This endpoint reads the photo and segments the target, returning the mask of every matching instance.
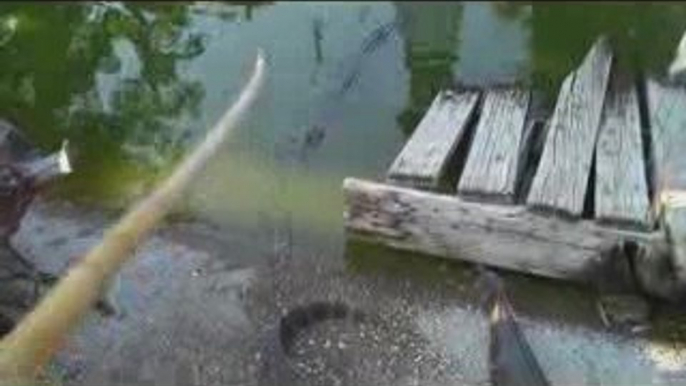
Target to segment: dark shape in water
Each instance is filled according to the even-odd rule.
[[[313,20],[313,30],[315,53],[316,64],[321,64],[323,61],[323,53],[322,46],[323,34],[323,30],[324,24],[321,18],[317,18]]]
[[[280,318],[277,326],[266,333],[264,342],[260,348],[262,360],[263,370],[260,375],[260,384],[263,386],[296,384],[297,378],[289,358],[295,341],[301,332],[319,323],[329,320],[338,320],[349,319],[356,322],[361,322],[365,316],[361,311],[352,309],[347,304],[340,302],[317,301],[293,308],[287,314]]]
[[[395,31],[398,21],[394,20],[375,28],[363,41],[360,52],[358,53],[353,66],[347,73],[338,92],[338,97],[342,96],[350,90],[358,81],[361,73],[362,61],[366,55],[368,55],[379,49],[382,45],[386,43],[393,32]]]
[[[306,129],[298,151],[299,161],[307,160],[307,153],[316,150],[323,142],[327,131],[332,125],[332,121],[339,119],[337,114],[340,107],[340,100],[359,82],[362,72],[364,62],[367,57],[382,47],[389,39],[396,30],[399,20],[393,20],[375,28],[364,38],[359,51],[354,54],[346,64],[344,75],[341,84],[324,97],[326,103]],[[317,63],[320,63],[323,59],[321,48],[323,22],[316,18],[313,22],[313,29],[315,44],[315,52]]]
[[[71,170],[64,146],[58,153],[45,157],[40,156],[13,125],[6,121],[0,119],[0,238],[6,240],[18,229],[20,221],[33,198],[44,184],[64,174],[69,174]]]
[[[317,149],[321,145],[324,140],[326,133],[326,127],[316,124],[316,123],[309,127],[305,134],[304,141],[300,148],[300,160],[304,161],[308,158],[307,156],[308,152]]]
[[[38,297],[40,284],[57,280],[54,276],[39,271],[32,262],[24,258],[10,243],[10,238],[19,228],[21,220],[33,199],[43,185],[59,176],[70,172],[69,162],[64,148],[56,154],[48,157],[41,157],[38,153],[12,124],[4,120],[0,120],[0,239],[1,247],[11,253],[7,256],[12,258],[21,266],[21,270],[11,272],[0,278],[4,280],[12,280],[27,279],[33,281],[33,296]]]
[[[45,185],[59,177],[72,172],[66,149],[66,141],[60,151],[47,156],[41,155],[13,124],[0,118],[0,246],[9,252],[14,259],[22,268],[0,278],[0,280],[33,280],[33,297],[38,298],[41,285],[54,285],[59,278],[52,274],[40,271],[35,265],[12,246],[9,240],[14,233],[19,229],[21,221],[29,206],[35,197]],[[111,316],[116,312],[110,304],[102,300],[95,306],[104,316]],[[2,333],[3,320],[0,314],[0,333]]]
[[[492,384],[498,386],[509,386],[520,385],[525,386],[550,385],[524,336],[515,320],[513,309],[506,295],[502,281],[495,273],[481,269],[481,281],[487,285],[487,303],[490,307],[490,313],[489,369]]]
[[[362,320],[364,315],[360,312],[351,310],[346,304],[339,302],[314,302],[304,306],[296,307],[280,320],[279,325],[279,339],[285,353],[289,353],[297,336],[301,331],[324,321],[350,318],[356,321]]]
[[[386,42],[388,38],[395,29],[397,25],[397,21],[394,20],[380,26],[373,30],[371,34],[367,37],[365,39],[362,45],[362,52],[366,54],[370,53],[379,48],[382,44]]]

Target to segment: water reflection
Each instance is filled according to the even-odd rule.
[[[533,3],[531,15],[524,18],[524,22],[531,28],[532,79],[535,85],[545,91],[550,99],[554,96],[563,77],[578,64],[598,35],[605,34],[610,37],[617,55],[626,67],[660,75],[664,74],[685,26],[686,14],[686,5],[679,3],[641,3],[624,4],[595,4],[591,7],[583,4],[553,4]],[[505,17],[514,17],[507,13],[501,13]]]
[[[24,127],[41,147],[53,147],[63,137],[69,138],[77,154],[76,167],[79,171],[65,188],[74,187],[73,195],[81,194],[84,187],[93,188],[103,195],[117,195],[128,177],[138,178],[141,170],[137,165],[159,166],[161,159],[170,160],[175,158],[187,134],[178,128],[196,114],[204,92],[197,82],[179,77],[177,69],[180,62],[194,58],[203,53],[205,44],[203,36],[188,29],[190,20],[189,7],[182,2],[158,7],[143,3],[111,4],[61,4],[48,7],[37,4],[3,4],[0,8],[0,18],[16,20],[16,33],[3,44],[0,80],[0,103],[4,113]],[[82,183],[91,179],[101,183]]]
[[[336,181],[347,175],[376,176],[382,174],[439,89],[458,82],[486,84],[505,80],[532,82],[554,101],[562,77],[576,65],[599,33],[611,34],[624,60],[652,72],[663,72],[682,31],[686,8],[683,4],[634,4],[616,5],[492,3],[445,3],[423,4],[404,2],[366,4],[197,2],[164,4],[138,3],[57,4],[49,8],[34,4],[4,4],[0,6],[0,113],[25,127],[32,139],[45,148],[57,146],[63,137],[69,137],[78,152],[77,171],[62,189],[63,196],[108,201],[150,188],[148,182],[165,173],[186,147],[214,122],[243,82],[245,63],[259,45],[270,55],[270,82],[257,115],[237,135],[232,153],[248,153],[250,166],[240,170],[260,169],[273,155],[275,144],[296,138],[297,158],[307,159],[307,166],[321,173],[307,178]],[[326,190],[336,194],[340,184],[331,182]],[[218,168],[216,179],[230,179]]]
[[[404,2],[353,4],[281,3],[273,4],[205,2],[156,5],[141,3],[56,4],[49,7],[33,4],[2,4],[0,12],[0,115],[17,121],[42,148],[54,147],[67,136],[79,152],[74,176],[60,193],[73,200],[91,198],[103,204],[149,188],[148,182],[166,171],[188,144],[212,124],[246,80],[243,70],[259,45],[266,50],[270,66],[268,87],[249,121],[236,134],[235,141],[214,160],[188,196],[193,212],[217,222],[233,220],[265,234],[261,219],[281,215],[312,232],[341,234],[343,203],[340,181],[347,175],[379,179],[414,128],[438,90],[459,81],[468,83],[510,80],[531,81],[554,99],[561,80],[579,61],[599,33],[611,33],[622,56],[654,73],[664,71],[684,26],[686,6],[681,4],[632,4],[620,5],[488,3],[417,4]],[[451,278],[456,289],[463,281],[457,270],[429,264],[423,257],[397,265],[409,276],[425,276],[429,282],[442,287]],[[570,310],[559,319],[567,323],[579,312],[570,295],[519,286],[522,299],[533,293],[533,302],[552,304],[551,297],[564,304],[548,306],[548,310]],[[273,151],[282,141],[293,145],[295,162],[287,166]],[[376,264],[389,271],[377,253],[356,251],[357,263]],[[322,249],[322,259],[337,259],[338,238]]]
[[[409,100],[404,110],[399,114],[397,119],[404,133],[409,135],[413,131],[428,106],[440,89],[451,86],[453,79],[453,68],[459,59],[456,53],[460,42],[460,28],[462,21],[463,7],[462,3],[435,3],[428,5],[423,3],[403,2],[394,2],[398,16],[400,33],[404,39],[405,55],[405,64],[410,76],[409,84],[410,92]]]
[[[321,65],[323,61],[323,52],[322,48],[323,32],[323,22],[321,18],[315,18],[312,23],[313,39],[314,42],[315,58],[317,65]]]
[[[280,3],[248,25],[202,26],[206,30],[218,31],[209,51],[191,65],[192,72],[204,79],[209,98],[205,100],[205,111],[212,115],[216,106],[224,106],[232,91],[216,96],[217,79],[227,79],[241,86],[241,73],[222,73],[227,66],[231,70],[252,54],[255,46],[265,47],[270,67],[267,88],[249,121],[236,132],[235,140],[213,163],[190,196],[192,210],[217,222],[236,220],[260,223],[262,218],[289,217],[297,225],[327,233],[340,232],[342,204],[340,185],[346,175],[377,174],[394,154],[403,139],[396,133],[395,114],[403,106],[405,94],[400,41],[394,27],[394,10],[390,4],[354,4]],[[227,62],[227,55],[218,47],[230,47],[237,60]]]
[[[530,54],[530,26],[524,22],[531,15],[531,6],[508,3],[467,3],[464,7],[464,11],[461,38],[462,42],[459,53],[460,59],[459,67],[456,72],[459,83],[485,87],[495,84],[527,83]]]

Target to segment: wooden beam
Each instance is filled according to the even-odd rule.
[[[551,210],[579,218],[582,214],[592,161],[613,55],[606,40],[602,38],[595,43],[579,68],[568,76],[563,83],[551,122],[542,156],[527,199],[527,206]]]
[[[404,184],[420,188],[435,189],[444,173],[448,162],[453,154],[458,144],[463,138],[468,124],[477,104],[479,93],[470,91],[458,93],[454,93],[450,91],[442,91],[437,95],[428,111],[388,171],[388,179],[395,183]]]
[[[457,187],[458,194],[465,196],[472,196],[482,201],[491,200],[512,203],[514,198],[519,152],[530,97],[530,93],[519,89],[492,89],[486,94],[479,122],[474,135],[465,167]]]
[[[595,201],[595,217],[598,221],[616,226],[645,230],[650,230],[653,226],[642,143],[638,100],[636,88],[632,85],[622,82],[617,78],[612,81],[606,102],[596,150]]]
[[[522,206],[486,204],[463,201],[458,197],[383,184],[351,178],[347,178],[343,185],[347,208],[345,224],[350,235],[396,248],[453,259],[463,260],[546,277],[588,282],[607,263],[604,252],[621,241],[631,240],[641,245],[648,243],[652,239],[650,234],[616,230],[599,226],[587,220],[572,221],[534,214]]]

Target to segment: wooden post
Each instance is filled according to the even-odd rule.
[[[469,196],[481,201],[489,200],[508,203],[513,203],[517,178],[519,151],[524,129],[525,121],[531,93],[515,88],[500,89],[490,90],[486,93],[480,119],[477,126],[466,163],[456,190],[462,196]]]

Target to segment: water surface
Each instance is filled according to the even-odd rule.
[[[429,5],[404,2],[353,3],[253,3],[211,2],[156,5],[143,3],[35,4],[3,4],[0,8],[0,112],[23,127],[37,144],[48,151],[68,137],[77,155],[76,173],[59,188],[62,198],[120,206],[150,188],[150,181],[168,172],[178,159],[215,121],[243,85],[258,46],[268,54],[269,80],[265,93],[254,113],[191,194],[188,204],[191,210],[218,222],[240,215],[249,218],[283,201],[315,228],[330,215],[325,227],[339,228],[340,182],[343,176],[380,177],[422,115],[438,89],[459,82],[486,84],[490,82],[517,81],[535,85],[553,99],[563,76],[579,62],[594,39],[601,33],[610,35],[623,59],[645,71],[662,75],[684,26],[685,6],[677,4],[586,5],[582,4],[438,3]],[[304,213],[317,201],[317,213]]]
[[[153,4],[149,3],[113,3],[1,4],[0,9],[0,115],[20,125],[40,148],[51,151],[66,137],[74,149],[75,173],[55,187],[50,194],[80,204],[122,208],[150,189],[217,120],[245,82],[258,47],[265,50],[269,67],[265,91],[249,118],[189,192],[178,211],[219,225],[236,223],[259,230],[267,221],[287,219],[287,224],[315,235],[329,235],[332,246],[321,255],[330,260],[341,259],[343,199],[340,190],[343,177],[381,178],[439,89],[461,83],[480,85],[516,81],[540,91],[550,106],[564,76],[578,64],[599,34],[609,35],[624,67],[659,77],[663,76],[686,24],[686,4],[583,4],[443,3],[379,2],[367,3],[225,2]],[[523,284],[517,289],[539,306],[547,302],[568,323],[580,314],[568,310],[578,294],[542,290]],[[456,279],[439,264],[409,257],[399,271],[441,283]],[[382,254],[362,250],[367,265]]]

